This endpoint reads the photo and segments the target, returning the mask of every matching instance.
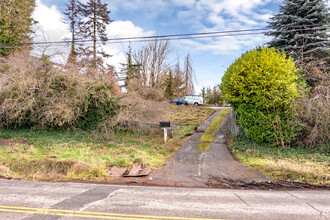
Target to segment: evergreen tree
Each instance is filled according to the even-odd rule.
[[[105,45],[108,38],[106,32],[106,25],[111,23],[109,15],[112,12],[107,9],[107,4],[100,1],[102,0],[90,0],[85,4],[80,3],[80,14],[84,17],[79,23],[79,32],[81,36],[85,39],[90,39],[93,41],[93,45],[86,48],[81,48],[83,54],[87,57],[92,56],[92,67],[103,67],[103,59],[101,58],[106,58],[110,56],[109,54],[105,53],[102,49],[98,49],[98,45],[99,46]]]
[[[221,92],[219,88],[219,85],[215,86],[214,86],[212,91],[211,96],[209,100],[209,104],[213,104],[218,105],[223,103],[222,97],[221,96]]]
[[[1,0],[0,3],[0,44],[8,44],[8,46],[2,46],[5,48],[0,48],[0,56],[8,56],[15,48],[14,44],[27,43],[31,42],[32,25],[37,22],[32,19],[32,14],[34,10],[35,6],[35,0],[27,0],[23,1],[19,0]]]
[[[167,77],[165,82],[166,86],[165,91],[165,97],[169,99],[172,99],[173,97],[173,90],[172,86],[173,82],[173,75],[171,69],[169,71],[169,75]]]
[[[201,91],[201,95],[202,97],[204,102],[206,103],[206,89],[204,86]]]
[[[330,20],[329,11],[324,0],[284,0],[284,5],[280,6],[280,11],[276,16],[272,17],[268,27],[272,30],[267,35],[272,36],[273,40],[268,43],[269,46],[278,49],[283,50],[297,61],[302,62],[308,62],[313,61],[319,63],[326,63],[330,64],[330,53],[329,18]]]
[[[80,12],[79,8],[79,4],[80,4],[78,0],[69,0],[69,2],[66,6],[64,13],[66,16],[66,20],[70,25],[70,30],[72,35],[71,42],[71,50],[68,59],[68,63],[76,63],[77,53],[75,43],[76,45],[76,40],[78,33],[79,14]]]
[[[211,100],[210,100],[212,93],[212,91],[210,87],[209,86],[206,90],[206,98],[205,103],[211,104],[210,103]]]
[[[140,77],[140,71],[141,65],[138,63],[134,63],[132,55],[132,51],[130,46],[129,45],[128,52],[126,52],[126,63],[121,65],[123,66],[123,67],[121,71],[121,75],[123,75],[123,77],[118,77],[122,79],[119,80],[124,80],[124,88],[125,86],[127,90],[128,89],[129,81],[134,78],[137,79],[141,78]]]
[[[221,94],[221,92],[219,88],[219,85],[213,87],[213,91],[209,86],[207,89],[203,87],[202,91],[202,95],[204,102],[205,103],[210,104],[214,104],[218,105],[219,104],[223,104],[223,100]]]

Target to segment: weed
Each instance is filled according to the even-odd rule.
[[[329,166],[330,156],[330,145],[328,144],[319,145],[313,149],[305,146],[299,146],[283,149],[278,149],[266,144],[255,144],[243,136],[236,137],[230,141],[230,148],[244,165],[252,167],[272,178],[280,180],[287,180],[307,183],[316,184],[330,184]]]

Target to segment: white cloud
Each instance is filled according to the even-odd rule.
[[[202,89],[205,88],[211,88],[211,89],[218,84],[220,84],[214,80],[209,79],[211,78],[205,78],[203,77],[199,79],[197,84],[195,84],[195,94],[200,94]]]
[[[223,37],[204,40],[182,40],[178,43],[176,45],[183,48],[184,50],[189,51],[193,53],[211,53],[214,55],[236,56],[244,52],[248,48],[253,48],[257,46],[262,44],[265,40],[265,36],[261,35],[250,35],[246,36],[242,35],[243,36],[239,36]]]
[[[69,30],[68,25],[62,22],[62,16],[61,14],[55,5],[48,7],[43,4],[42,4],[40,0],[36,0],[38,1],[36,2],[37,6],[33,14],[33,18],[37,21],[39,22],[37,26],[37,31],[35,41],[56,41],[63,40],[64,37],[70,34]],[[43,28],[38,30],[38,26]]]
[[[39,0],[36,3],[37,6],[33,14],[34,19],[39,22],[35,29],[35,33],[34,42],[46,42],[63,41],[65,38],[70,39],[71,35],[68,24],[62,22],[63,15],[55,5],[48,7]],[[107,27],[107,34],[110,39],[117,38],[147,36],[154,35],[155,31],[149,31],[145,32],[141,27],[136,26],[130,21],[119,21],[121,20],[110,23]],[[51,45],[39,46],[35,47],[34,52],[37,56],[44,52],[48,55],[51,55],[54,62],[65,63],[71,47],[65,44],[57,45],[49,44]],[[127,49],[127,44],[113,44],[109,43],[101,47],[108,53],[112,55],[106,62],[114,66],[118,69],[121,63],[125,62],[125,54],[123,51]]]
[[[272,15],[270,10],[264,7],[272,0],[199,0],[195,5],[194,9],[190,10],[179,11],[177,14],[178,18],[186,24],[193,28],[197,32],[216,32],[221,31],[251,29],[258,28],[266,26],[266,23]],[[215,55],[236,55],[241,53],[248,49],[250,49],[262,44],[265,42],[265,36],[261,35],[255,35],[245,36],[215,38],[200,40],[189,40],[181,41],[178,45],[192,52],[210,52]]]
[[[131,21],[114,21],[108,25],[107,30],[108,36],[111,38],[119,38],[147,36],[153,35],[156,33],[153,31],[144,32],[144,30],[140,27],[135,26]]]
[[[155,34],[155,32],[153,31],[149,31],[145,32],[141,27],[136,26],[130,21],[115,21],[111,23],[110,23],[107,28],[107,33],[110,39],[118,38],[137,37],[150,36]],[[108,44],[104,47],[105,51],[114,56],[110,57],[107,62],[111,65],[115,66],[117,70],[119,70],[121,65],[120,64],[125,62],[126,60],[125,53],[122,51],[127,50],[127,45],[128,44],[117,44],[115,43],[111,44],[111,40],[109,44]]]
[[[266,23],[272,15],[272,11],[264,6],[272,2],[281,0],[160,0],[156,1],[144,0],[134,0],[128,1],[116,0],[112,0],[110,5],[122,11],[133,11],[141,14],[141,16],[154,16],[161,25],[165,16],[169,25],[175,25],[176,27],[185,26],[185,32],[188,28],[192,32],[209,32],[231,30],[252,29],[266,26]],[[230,44],[228,44],[228,38],[219,39],[199,40],[196,41],[192,40],[185,42],[184,48],[188,51],[207,51],[217,54],[227,55],[240,51],[248,46],[255,46],[264,42],[264,37],[256,36],[244,37],[230,38]],[[166,17],[174,11],[176,16],[172,17]]]
[[[55,5],[48,7],[39,0],[36,1],[36,8],[33,14],[33,19],[39,22],[34,28],[35,34],[34,38],[34,42],[44,42],[63,41],[65,38],[70,36],[69,28],[68,25],[62,22],[62,15],[58,9]],[[69,48],[65,45],[56,46],[44,45],[36,46],[33,52],[37,55],[41,55],[42,51],[49,55],[52,55],[55,62],[64,62],[66,56],[69,52]]]
[[[206,20],[212,24],[210,25],[217,29],[228,27],[233,29],[241,27],[250,27],[263,25],[263,23],[260,23],[260,18],[264,19],[265,16],[269,16],[269,13],[266,13],[260,10],[260,11],[257,10],[258,8],[267,4],[270,0],[248,0],[250,1],[242,0],[224,0],[220,1],[214,0],[200,0],[196,7],[197,12],[206,12],[207,16]],[[232,25],[235,24],[235,26]]]

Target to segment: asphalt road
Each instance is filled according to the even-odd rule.
[[[151,187],[90,184],[74,183],[51,183],[8,180],[0,180],[0,219],[7,220],[55,220],[60,219],[64,220],[71,219],[182,219],[288,219],[292,220],[299,219],[330,219],[330,191],[266,191],[187,188]]]

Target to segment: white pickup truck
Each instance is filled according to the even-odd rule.
[[[201,96],[197,95],[187,95],[181,98],[189,102],[187,103],[189,104],[198,106],[199,105],[203,105],[203,98]]]

